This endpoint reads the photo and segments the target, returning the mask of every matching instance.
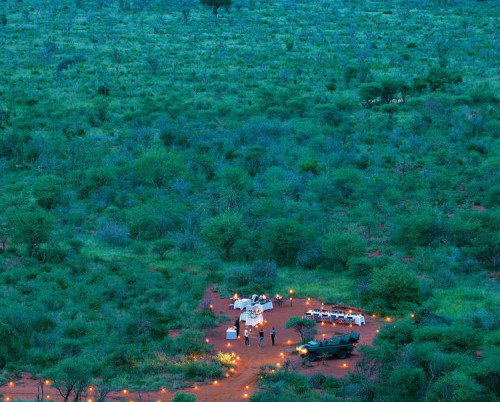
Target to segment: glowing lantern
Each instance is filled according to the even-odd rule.
[[[263,295],[263,300],[266,300],[266,295]]]
[[[235,292],[234,297],[235,300],[238,299],[238,294],[236,293]]]
[[[415,318],[415,314],[413,312],[411,315],[412,318]]]
[[[389,318],[388,316],[386,319],[387,322],[390,322],[391,320],[390,316]]]
[[[91,387],[89,387],[89,392],[93,392],[93,388]]]
[[[242,396],[245,398],[248,398],[248,393],[246,393]]]
[[[249,385],[247,385],[246,384],[245,389],[249,389]]]
[[[122,394],[127,394],[128,392],[127,388],[126,390],[125,388],[122,392],[124,393]]]
[[[165,393],[166,391],[163,387],[161,390],[162,393]]]
[[[50,385],[50,381],[49,380],[45,380],[45,383],[46,385]]]
[[[50,399],[51,398],[49,394],[48,396],[47,394],[46,399]]]
[[[277,367],[280,367],[280,363],[277,363]]]
[[[205,340],[206,343],[209,343],[209,339],[207,337]]]
[[[294,292],[293,289],[290,289],[289,292],[291,294],[295,293]]]
[[[376,315],[374,314],[372,314],[372,318],[376,318]]]
[[[212,383],[215,385],[219,384],[218,383],[218,381],[216,380]]]
[[[343,368],[347,368],[348,367],[347,363],[344,363],[342,366]]]
[[[10,387],[14,387],[14,382],[9,382],[8,385]]]

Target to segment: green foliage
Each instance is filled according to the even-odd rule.
[[[228,212],[209,219],[203,223],[201,231],[201,236],[208,246],[222,258],[228,260],[231,256],[234,247],[238,240],[244,240],[247,235],[247,229],[240,214]]]
[[[195,395],[190,394],[182,392],[176,392],[172,400],[172,402],[196,402],[197,398]]]
[[[208,351],[209,347],[205,342],[205,335],[203,332],[194,330],[184,330],[174,339],[174,349],[179,353],[192,357],[201,356]]]
[[[462,77],[460,73],[453,73],[444,69],[440,67],[431,67],[426,77],[426,81],[427,81],[431,90],[434,91],[442,89],[449,84],[457,84],[462,82]]]
[[[302,245],[308,240],[310,230],[293,219],[287,218],[270,219],[262,233],[263,251],[268,258],[275,260],[278,265],[282,265],[293,264]]]
[[[158,239],[160,240],[156,240],[153,244],[152,251],[160,256],[160,259],[163,260],[166,253],[174,248],[175,248],[175,243],[170,239]]]
[[[33,195],[40,206],[45,209],[49,210],[55,205],[60,202],[61,197],[63,192],[63,180],[55,175],[48,175],[39,177],[33,186]]]
[[[443,232],[443,226],[440,221],[439,218],[431,214],[420,214],[407,217],[405,217],[395,234],[393,239],[396,244],[405,245],[409,247],[422,246],[428,246],[437,240]]]
[[[388,310],[407,309],[411,304],[420,303],[421,299],[419,284],[417,277],[403,265],[394,263],[375,271],[373,275],[373,281],[364,297],[366,303],[369,303],[372,309],[381,311]]]
[[[37,206],[33,206],[29,208],[12,209],[8,211],[8,215],[9,223],[12,229],[13,240],[26,246],[28,256],[33,257],[36,251],[42,243],[47,242],[50,238],[54,221],[52,216]]]
[[[487,401],[491,399],[485,394],[484,388],[468,375],[458,372],[450,372],[438,379],[432,386],[429,392],[428,400],[433,401],[440,401],[444,400],[456,402],[463,402],[472,400],[477,401]]]
[[[356,235],[341,234],[337,233],[333,233],[324,239],[322,248],[323,254],[329,263],[343,267],[347,266],[349,260],[353,258],[358,258],[364,256],[366,252],[366,245],[362,238]],[[356,265],[356,262],[352,263]]]
[[[292,328],[296,330],[301,336],[302,342],[306,342],[312,339],[316,333],[316,322],[302,317],[291,317],[286,321],[284,328],[287,329]]]
[[[230,1],[202,2],[215,13],[226,8],[220,19],[207,18],[206,8],[191,2],[128,0],[45,2],[27,0],[0,2],[0,96],[0,348],[0,366],[8,372],[44,373],[69,357],[92,361],[92,382],[105,391],[125,382],[143,390],[155,389],[166,381],[177,389],[188,377],[208,378],[221,371],[218,362],[186,362],[183,347],[167,336],[169,329],[210,329],[225,318],[197,309],[207,282],[240,293],[280,291],[293,287],[297,294],[383,311],[416,312],[414,331],[395,323],[398,333],[385,328],[375,349],[349,379],[307,378],[278,369],[255,397],[274,401],[352,399],[397,400],[454,399],[452,372],[472,378],[478,398],[494,400],[499,393],[496,343],[498,301],[499,215],[499,113],[496,33],[499,2],[395,1],[383,6],[373,1],[332,4],[317,0],[306,2],[236,2],[229,14]],[[327,248],[331,233],[352,234],[357,240]],[[377,250],[383,257],[364,258],[366,250]],[[465,343],[471,327],[479,341]],[[407,266],[394,269],[394,261],[404,261]],[[426,386],[420,389],[422,369]],[[474,360],[475,348],[484,352]]]
[[[200,0],[200,3],[212,9],[213,14],[216,15],[218,14],[218,10],[220,7],[224,7],[228,8],[231,4],[231,0]]]

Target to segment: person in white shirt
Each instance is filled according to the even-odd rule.
[[[245,328],[245,333],[244,331],[245,339],[245,344],[246,346],[250,346],[249,341],[249,332],[248,328]]]

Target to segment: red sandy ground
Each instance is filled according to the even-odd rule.
[[[231,321],[206,332],[209,342],[214,345],[213,351],[234,352],[240,359],[236,362],[235,370],[229,377],[218,381],[218,385],[208,384],[198,384],[198,389],[190,388],[181,391],[197,394],[199,401],[236,401],[244,399],[244,393],[250,394],[257,390],[256,375],[261,365],[283,363],[287,358],[298,362],[297,356],[290,353],[295,350],[295,344],[300,342],[300,337],[294,330],[284,330],[284,323],[292,316],[302,316],[309,308],[321,308],[321,302],[313,299],[293,299],[293,307],[288,300],[282,307],[275,305],[273,310],[264,312],[264,317],[267,322],[263,327],[265,332],[264,347],[257,347],[258,328],[253,327],[250,336],[250,347],[246,347],[243,339],[229,341],[225,339],[226,329],[233,324],[242,311],[229,309],[229,299],[219,299],[210,287],[205,293],[204,300],[213,305],[213,311],[217,314],[224,314],[230,317]],[[320,372],[330,376],[342,377],[353,368],[362,355],[355,350],[349,358],[342,360],[333,358],[312,363],[311,367],[302,367],[298,365],[297,372],[307,375]],[[366,326],[349,328],[348,326],[318,325],[317,338],[328,337],[353,330],[360,333],[360,345],[370,345],[383,321],[365,316]],[[0,393],[4,395],[3,401],[19,399],[32,400],[37,396],[37,379],[31,379],[30,373],[24,373],[21,378],[16,379],[13,388],[6,385],[0,387]],[[154,390],[150,392],[141,392],[142,401],[170,401],[174,394],[167,391]],[[121,391],[108,394],[107,400],[118,401],[123,399],[127,401],[139,401],[138,393]],[[62,400],[55,389],[45,386],[45,396],[50,395],[50,400],[57,401]],[[276,346],[272,347],[269,333],[273,326],[277,329]],[[88,402],[95,402],[94,392],[88,392],[82,398]],[[242,323],[240,336],[244,330],[244,324]],[[342,367],[345,362],[348,367]],[[327,310],[332,307],[327,305]]]

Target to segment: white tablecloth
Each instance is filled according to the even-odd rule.
[[[273,309],[273,305],[272,301],[268,300],[270,301],[268,301],[265,303],[260,305],[263,307],[263,311],[269,310]]]
[[[254,304],[256,305],[250,305],[246,306],[246,310],[249,312],[263,312],[264,310],[263,306],[259,304]]]
[[[251,316],[249,315],[246,319],[246,325],[253,326],[263,322],[264,320],[263,315],[261,314],[259,314],[255,316]]]
[[[251,314],[248,312],[244,312],[240,314],[240,321],[246,321],[248,317]]]
[[[229,340],[236,339],[236,329],[230,328],[226,330],[226,339],[231,339]]]
[[[234,309],[241,309],[241,310],[245,309],[246,306],[250,306],[251,304],[251,300],[249,299],[239,299],[234,302]]]
[[[364,316],[358,315],[354,315],[352,316],[353,322],[354,324],[359,326],[364,325],[365,325],[365,320]],[[350,317],[349,315],[348,317]]]

